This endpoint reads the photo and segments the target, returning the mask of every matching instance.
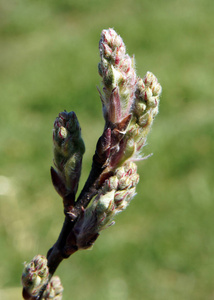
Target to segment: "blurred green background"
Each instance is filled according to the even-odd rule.
[[[58,236],[64,218],[62,204],[51,184],[49,169],[52,164],[52,127],[55,118],[61,110],[75,111],[79,119],[87,149],[84,159],[80,189],[87,177],[96,142],[102,131],[104,122],[101,111],[101,105],[96,87],[101,81],[96,69],[99,61],[98,43],[102,29],[113,27],[123,38],[129,54],[135,54],[138,75],[143,76],[149,70],[157,76],[163,88],[160,110],[148,139],[148,145],[144,150],[145,155],[155,153],[149,160],[138,163],[141,179],[137,189],[138,194],[126,211],[117,217],[115,226],[103,232],[95,244],[93,250],[79,252],[63,263],[57,271],[65,288],[63,299],[90,300],[100,299],[105,300],[205,300],[214,299],[214,205],[213,197],[214,181],[213,165],[214,161],[214,113],[213,94],[214,0],[179,0],[175,1],[145,0],[104,1],[68,0],[0,0],[0,192],[0,300],[21,299],[20,279],[24,261],[29,261],[36,253],[45,254]]]

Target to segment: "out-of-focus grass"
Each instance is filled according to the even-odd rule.
[[[102,131],[103,123],[99,98],[96,87],[101,82],[96,70],[99,59],[98,43],[101,30],[112,26],[122,36],[130,54],[135,53],[138,73],[142,77],[148,69],[155,73],[163,87],[160,111],[148,140],[149,145],[145,149],[145,155],[153,151],[154,157],[138,164],[141,178],[138,188],[138,194],[126,211],[117,218],[115,226],[102,233],[92,251],[79,252],[61,265],[57,272],[65,286],[64,299],[104,299],[145,300],[180,299],[185,300],[214,299],[213,278],[214,269],[213,172],[214,128],[213,115],[214,109],[212,88],[213,74],[213,14],[214,4],[213,0],[149,1],[96,1],[72,0],[52,1],[6,1],[0,0],[0,126],[1,130],[0,149],[0,231],[1,237],[0,258],[0,299],[21,299],[20,277],[24,261],[29,260],[38,253],[44,254],[57,238],[63,218],[61,201],[51,186],[49,171],[52,160],[52,124],[58,113],[64,109],[76,111],[80,122],[87,149],[84,157],[81,187],[88,174],[96,141]]]

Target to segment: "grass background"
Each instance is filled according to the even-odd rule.
[[[145,154],[154,153],[151,158],[138,164],[141,180],[138,186],[138,194],[125,212],[117,217],[115,226],[103,232],[92,250],[79,252],[63,263],[57,271],[64,285],[64,299],[141,300],[209,300],[214,299],[214,209],[213,188],[214,174],[213,170],[214,156],[213,52],[214,44],[213,26],[214,0],[135,0],[114,1],[58,0],[0,0],[0,184],[0,299],[21,299],[20,278],[24,261],[29,261],[36,253],[44,254],[55,241],[60,230],[63,219],[62,204],[51,184],[49,169],[52,164],[52,127],[55,118],[61,110],[74,110],[79,118],[87,150],[84,157],[81,187],[89,172],[96,141],[103,129],[101,105],[96,87],[100,81],[97,71],[99,58],[98,43],[102,29],[113,27],[123,38],[129,54],[135,53],[138,75],[143,76],[148,69],[157,76],[163,88],[160,111],[148,140],[148,146],[144,149]]]

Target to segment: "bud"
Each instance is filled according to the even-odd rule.
[[[149,118],[150,118],[151,114],[150,110],[149,112],[148,110],[146,113],[139,117],[138,121],[138,125],[142,128],[147,126]],[[142,133],[142,131],[139,132]]]
[[[142,115],[144,113],[145,113],[147,106],[145,103],[146,102],[141,102],[137,100],[135,102],[135,112],[138,117]]]
[[[94,209],[93,210],[91,205],[90,207],[86,209],[82,209],[82,211],[80,215],[75,224],[73,229],[68,237],[67,242],[67,247],[74,246],[71,244],[75,242],[75,247],[77,247],[77,249],[88,249],[92,247],[96,239],[98,238],[99,234],[97,228],[97,216]]]
[[[109,191],[116,190],[117,190],[118,186],[118,180],[117,176],[111,176],[110,178],[106,180],[104,185],[102,189],[103,193],[105,193]]]
[[[122,166],[118,168],[117,168],[115,172],[116,175],[118,179],[119,180],[125,176],[125,168],[126,167]]]
[[[136,174],[137,170],[137,166],[134,162],[130,161],[124,164],[124,169],[126,173],[130,175],[135,174]]]
[[[162,88],[160,84],[161,83],[156,82],[156,84],[153,84],[151,88],[152,88],[153,95],[156,96],[160,96],[161,92],[162,92]]]
[[[57,276],[53,276],[47,286],[42,298],[42,300],[60,300],[62,299],[63,287],[61,283],[60,278]]]
[[[135,187],[137,184],[139,180],[139,175],[135,172],[137,172],[137,168],[136,164],[130,161],[126,163],[121,167],[116,170],[116,175],[118,178],[118,190],[126,190],[132,187]]]
[[[101,60],[98,66],[99,73],[102,78],[102,82],[104,86],[102,95],[100,91],[100,96],[103,107],[103,114],[106,122],[106,126],[111,130],[111,144],[108,152],[109,156],[107,161],[109,168],[114,170],[128,160],[132,159],[137,160],[142,159],[141,153],[143,147],[146,143],[146,139],[152,125],[154,118],[158,112],[159,99],[162,89],[157,79],[153,73],[147,72],[143,79],[136,76],[134,57],[130,57],[126,52],[126,48],[122,39],[112,28],[102,31],[99,46]],[[122,131],[119,129],[128,117],[127,127]]]
[[[159,84],[157,79],[153,73],[147,72],[143,79],[139,78],[138,79],[136,84],[135,97],[133,108],[132,113],[133,111],[133,117],[129,127],[127,131],[126,137],[128,140],[127,145],[127,149],[123,152],[126,153],[128,149],[134,145],[132,157],[135,161],[136,160],[142,159],[141,153],[143,147],[146,143],[147,136],[153,123],[153,121],[158,112],[159,101],[160,101],[159,97],[161,93],[162,89],[160,84]]]
[[[133,103],[136,80],[136,75],[134,67],[134,59],[129,57],[126,53],[126,49],[122,39],[112,28],[108,30],[103,30],[101,36],[99,46],[101,61],[98,66],[99,74],[103,77],[103,81],[104,89],[103,88],[104,95],[101,97],[104,104],[104,110],[104,115],[106,122],[110,121],[113,123],[118,123],[130,113],[130,110]],[[112,104],[117,102],[117,104],[113,110],[112,109]],[[117,94],[113,93],[113,89],[117,88]],[[113,98],[117,97],[117,99]]]
[[[145,84],[147,87],[151,87],[153,83],[154,84],[157,83],[157,79],[153,73],[148,71],[144,77],[143,79]]]
[[[142,92],[142,96],[145,101],[149,101],[153,94],[152,93],[152,89],[151,91],[150,87],[146,87]]]
[[[122,202],[124,201],[127,194],[127,191],[125,190],[121,190],[120,192],[120,190],[115,193],[115,198],[114,198],[116,206],[118,207],[119,204],[120,206],[121,202]]]
[[[54,153],[54,163],[56,167],[56,171],[52,171],[52,176],[54,185],[58,192],[63,195],[60,196],[65,196],[71,192],[76,193],[78,186],[81,171],[82,159],[85,149],[84,143],[81,136],[81,129],[77,118],[74,112],[69,112],[63,111],[56,119],[54,125],[53,133]],[[62,193],[62,187],[60,190],[59,186],[60,184],[64,187]],[[58,178],[56,178],[58,173]]]
[[[22,284],[24,288],[28,293],[29,294],[33,296],[37,296],[43,286],[47,283],[49,274],[48,266],[47,265],[47,258],[41,255],[38,255],[33,258],[31,262],[27,264],[26,262],[24,265],[24,269],[22,275]]]
[[[115,50],[120,50],[121,55],[124,55],[126,51],[126,49],[122,39],[113,29],[109,28],[108,30],[103,30],[101,34],[100,44],[99,44],[101,55],[104,55],[103,51],[104,45],[108,45],[114,52],[113,57],[111,58],[113,58],[115,54]]]
[[[136,188],[134,187],[132,188],[127,190],[125,194],[124,192],[126,191],[118,191],[115,195],[116,200],[115,201],[117,204],[116,213],[118,213],[126,209],[130,202],[134,197],[136,194]]]
[[[158,105],[159,101],[159,97],[161,93],[162,89],[160,84],[159,84],[157,79],[154,74],[150,73],[152,72],[147,72],[143,80],[140,78],[138,78],[138,81],[136,85],[135,98],[135,108],[134,112],[138,114],[139,116],[138,107],[138,103],[145,103],[146,106],[151,107],[155,107]]]
[[[159,109],[158,105],[152,110],[152,114],[153,120],[155,118],[159,111]]]
[[[127,207],[129,203],[136,193],[135,192],[136,186],[139,181],[139,176],[137,173],[137,167],[135,163],[131,162],[127,162],[122,166],[115,170],[115,174],[105,181],[102,188],[102,193],[97,196],[89,209],[90,209],[96,212],[98,223],[98,229],[99,231],[104,229],[111,225],[116,214],[123,210]]]
[[[123,177],[119,180],[118,188],[121,190],[124,190],[130,187],[132,184],[131,176],[125,176]]]
[[[108,214],[112,212],[114,208],[114,196],[115,192],[113,189],[112,191],[105,193],[107,194],[102,194],[99,196],[99,200],[97,202],[96,208],[96,212],[98,219],[99,219],[101,215],[101,219],[104,213]]]

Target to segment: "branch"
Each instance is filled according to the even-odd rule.
[[[134,161],[145,159],[142,155],[142,149],[146,143],[147,136],[151,128],[154,119],[158,112],[159,99],[161,92],[161,87],[157,79],[151,72],[147,72],[143,79],[136,75],[134,59],[127,54],[125,45],[121,37],[112,29],[102,31],[99,47],[101,60],[98,66],[99,73],[102,78],[103,90],[99,91],[105,122],[104,131],[97,143],[90,173],[86,182],[77,199],[76,198],[81,172],[82,160],[85,148],[81,133],[81,129],[75,113],[65,111],[60,113],[54,123],[53,135],[54,153],[54,165],[51,169],[51,176],[53,185],[63,201],[65,218],[60,234],[56,242],[48,252],[46,258],[40,255],[34,257],[30,263],[25,265],[22,277],[24,299],[36,300],[53,299],[58,300],[62,299],[62,287],[58,277],[53,276],[61,261],[69,257],[80,249],[88,249],[93,245],[102,230],[114,224],[114,219],[117,214],[125,209],[136,194],[136,187],[139,181],[139,176],[137,172],[137,167]]]

